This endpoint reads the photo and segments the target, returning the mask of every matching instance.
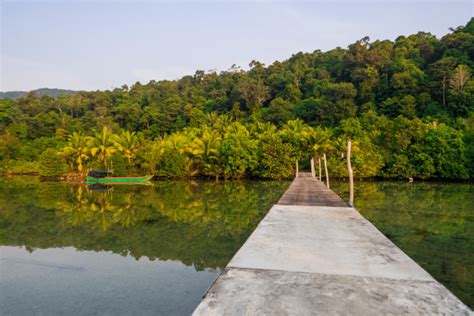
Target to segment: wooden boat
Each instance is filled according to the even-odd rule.
[[[140,183],[147,182],[153,178],[153,176],[148,176],[130,177],[110,176],[113,172],[102,170],[91,170],[86,178],[86,183],[89,184],[99,183],[102,184],[111,184],[118,183],[127,184]]]
[[[145,182],[150,180],[154,177],[152,176],[128,177],[106,177],[100,178],[92,177],[88,176],[87,178],[86,176],[86,183],[136,183]]]

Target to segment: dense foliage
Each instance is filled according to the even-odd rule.
[[[151,173],[161,176],[202,176],[232,178],[251,176],[269,178],[282,178],[290,176],[296,159],[306,160],[312,155],[328,154],[330,172],[338,177],[345,174],[342,156],[345,140],[352,139],[356,147],[353,156],[356,177],[400,177],[465,179],[474,177],[474,141],[474,81],[470,73],[474,66],[474,18],[463,27],[459,27],[440,39],[428,33],[421,32],[407,37],[401,35],[394,42],[387,40],[370,42],[368,38],[363,38],[345,49],[337,48],[327,52],[297,53],[284,62],[275,62],[267,67],[260,62],[252,61],[248,72],[235,67],[221,73],[200,71],[175,81],[151,81],[145,85],[138,83],[109,91],[79,92],[73,95],[54,98],[29,94],[16,100],[0,100],[0,157],[3,171],[20,172],[36,170],[39,157],[47,147],[56,150],[73,171],[102,165],[113,169],[120,166],[120,173]]]

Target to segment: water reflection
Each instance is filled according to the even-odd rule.
[[[101,185],[99,186],[95,185],[93,186],[81,186],[73,187],[71,193],[75,196],[75,200],[59,200],[56,215],[60,217],[63,223],[74,226],[82,225],[88,223],[103,231],[108,230],[112,225],[117,224],[123,227],[128,227],[143,221],[148,217],[149,209],[140,208],[132,205],[132,192],[127,192],[119,199],[114,199],[113,191],[114,187]]]
[[[464,302],[474,309],[474,185],[470,184],[438,183],[363,182],[356,184],[355,205],[357,209],[390,239],[439,281],[445,285]],[[333,183],[331,188],[346,198],[348,185],[343,183]]]
[[[87,185],[88,188],[93,191],[105,192],[113,189],[113,186],[111,185],[106,185],[98,183],[94,183],[94,184]]]
[[[144,256],[150,259],[178,260],[187,265],[193,265],[198,271],[207,268],[223,268],[245,240],[272,204],[276,202],[289,184],[285,182],[233,182],[217,183],[213,182],[173,181],[156,182],[154,186],[114,186],[113,188],[70,185],[58,182],[41,182],[36,179],[30,177],[24,178],[0,179],[0,245],[24,246],[28,249],[65,247],[72,246],[79,250],[105,250],[124,255],[130,255],[137,259]]]
[[[248,236],[273,203],[277,201],[289,183],[281,182],[228,182],[224,183],[175,181],[155,182],[153,186],[124,185],[109,187],[70,185],[58,182],[41,182],[34,178],[0,178],[0,309],[4,314],[85,315],[98,314],[125,315],[190,315],[199,302],[203,294]]]
[[[197,272],[193,267],[186,266],[177,261],[152,261],[144,257],[138,260],[109,252],[79,251],[72,247],[60,248],[36,249],[32,254],[18,247],[2,246],[0,260],[1,267],[0,298],[1,315],[190,315],[201,299],[202,295],[209,285],[218,276],[218,271],[209,269]]]

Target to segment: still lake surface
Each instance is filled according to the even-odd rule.
[[[284,192],[291,182],[265,181],[216,182],[210,181],[166,181],[154,182],[154,186],[138,186],[128,185],[94,188],[57,182],[42,182],[32,177],[17,177],[9,179],[0,178],[0,307],[3,314],[114,314],[142,314],[189,315],[199,303],[203,294],[241,246],[265,214]],[[376,183],[356,183],[356,208],[410,256],[472,308],[474,304],[474,184],[449,184],[380,182]],[[337,182],[330,187],[345,198],[347,192],[345,183]]]
[[[123,185],[107,190],[103,187],[94,188],[57,182],[41,182],[32,177],[0,179],[0,312],[9,315],[55,314],[78,315],[104,314],[113,315],[189,315],[199,303],[202,296],[254,229],[260,220],[288,187],[289,182],[266,181],[224,182],[182,181],[160,181],[151,186]]]

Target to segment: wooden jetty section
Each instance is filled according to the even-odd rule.
[[[300,173],[298,177],[297,176],[288,189],[280,199],[278,203],[280,205],[294,205],[317,206],[347,207],[349,205],[341,199],[338,195],[331,190],[327,188],[323,182],[319,181],[309,173]]]
[[[368,221],[310,174],[299,173],[287,191],[268,213],[208,291],[193,315],[383,315],[387,314],[446,315],[474,315],[472,311],[382,234]]]

